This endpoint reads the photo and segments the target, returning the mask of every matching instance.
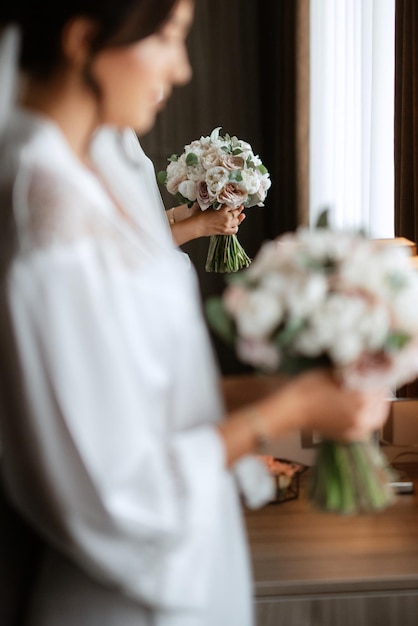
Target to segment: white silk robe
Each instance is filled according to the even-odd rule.
[[[5,409],[1,421],[6,485],[16,505],[51,545],[36,582],[28,626],[250,626],[252,619],[250,574],[236,476],[225,469],[223,445],[213,424],[223,416],[216,367],[200,309],[195,278],[185,256],[173,246],[151,166],[132,136],[103,128],[92,144],[92,159],[97,176],[75,159],[59,129],[46,119],[16,110],[0,145],[1,260],[2,266],[0,335],[1,367],[8,373],[1,390]],[[246,495],[257,504],[271,495],[271,485],[257,463],[245,458],[239,467]]]

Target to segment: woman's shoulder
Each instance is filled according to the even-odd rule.
[[[35,189],[38,193],[41,188],[44,194],[52,194],[63,185],[69,185],[72,178],[65,155],[65,149],[59,140],[58,133],[52,124],[40,116],[17,109],[10,118],[9,122],[0,140],[0,184],[2,188],[15,187],[16,183],[25,181],[25,189]]]
[[[20,234],[30,246],[45,246],[52,243],[69,241],[91,229],[93,220],[90,209],[94,208],[94,185],[85,172],[76,164],[58,130],[51,124],[37,116],[16,112],[0,142],[0,195],[3,213],[15,221]]]

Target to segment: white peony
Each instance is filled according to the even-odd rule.
[[[180,157],[177,161],[172,161],[168,164],[167,169],[167,182],[166,184],[168,192],[174,195],[178,192],[178,186],[182,181],[187,179],[187,167],[184,158]]]
[[[196,183],[192,180],[185,180],[180,183],[178,187],[178,191],[187,199],[192,202],[196,201],[197,197],[197,187]]]
[[[201,163],[192,166],[188,166],[187,174],[187,178],[197,183],[198,182],[205,178],[205,170],[202,165]]]
[[[241,172],[242,178],[242,182],[239,184],[244,188],[245,188],[248,194],[252,195],[258,192],[260,188],[261,181],[258,175],[256,170],[250,169],[246,169]]]
[[[210,169],[206,172],[206,182],[210,195],[217,196],[228,182],[229,180],[229,173],[227,169],[219,166],[217,166]]]

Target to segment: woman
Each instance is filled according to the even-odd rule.
[[[133,127],[140,134],[150,129],[161,106],[158,95],[186,82],[192,77],[184,42],[194,14],[192,0],[74,0],[49,1],[7,0],[0,9],[0,20],[5,26],[2,59],[10,69],[17,35],[22,39],[18,65],[25,79],[18,100],[0,134],[0,177],[2,274],[0,332],[3,412],[1,422],[6,486],[17,507],[47,540],[50,548],[38,577],[27,622],[32,626],[70,625],[245,626],[252,624],[251,583],[239,504],[238,482],[252,504],[270,498],[270,482],[257,462],[246,456],[262,442],[300,428],[313,428],[333,437],[358,437],[381,425],[386,412],[383,394],[364,395],[340,389],[325,371],[306,375],[225,419],[212,352],[198,304],[196,283],[174,248],[165,215],[152,211],[155,189],[142,184],[128,155],[130,135],[122,129]]]

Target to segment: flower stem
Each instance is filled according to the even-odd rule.
[[[251,260],[245,252],[235,235],[214,235],[210,237],[208,253],[205,268],[207,272],[229,273],[238,271],[250,265]]]
[[[374,441],[370,441],[347,443],[339,443],[331,441],[323,441],[319,446],[315,465],[309,489],[309,498],[316,508],[326,511],[343,514],[371,513],[382,510],[394,502],[394,493],[389,483],[394,478],[386,460]]]

